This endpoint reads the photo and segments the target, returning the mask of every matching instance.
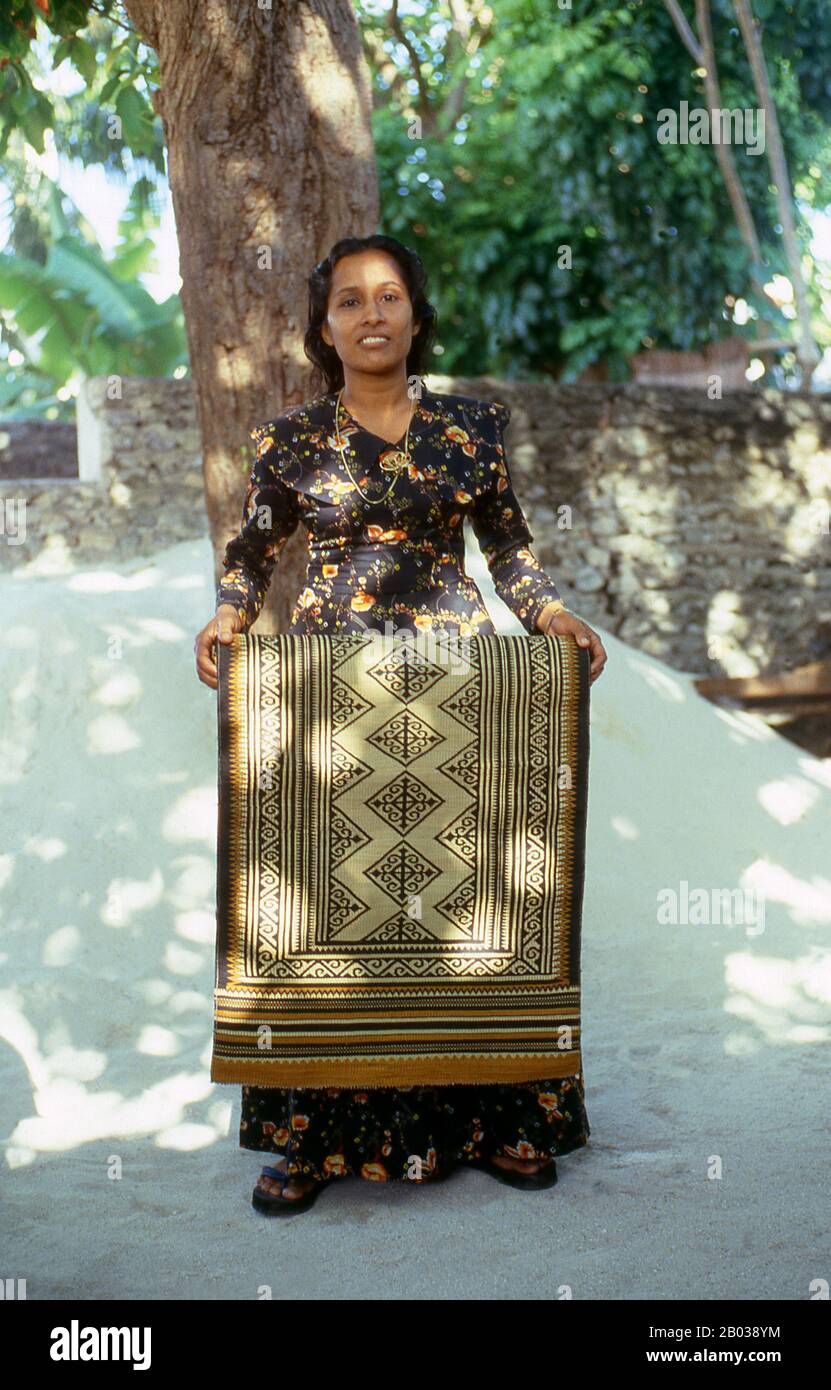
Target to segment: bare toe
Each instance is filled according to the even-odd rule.
[[[538,1172],[542,1165],[540,1160],[520,1160],[512,1157],[500,1155],[494,1155],[492,1161],[500,1166],[507,1167],[520,1172],[529,1173],[534,1173]]]
[[[266,1195],[271,1196],[280,1196],[283,1190],[284,1182],[269,1175],[261,1175],[257,1182],[257,1188]]]
[[[293,1178],[282,1187],[282,1196],[291,1200],[303,1196],[313,1184],[314,1179]]]

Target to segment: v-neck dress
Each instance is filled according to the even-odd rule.
[[[387,451],[403,447],[405,433],[395,445],[368,430],[340,405],[340,439],[347,442],[346,459],[336,446],[334,393],[297,406],[251,431],[256,453],[244,500],[240,532],[227,544],[216,599],[239,608],[247,632],[260,612],[278,555],[301,522],[309,535],[305,581],[292,612],[289,632],[435,631],[461,635],[491,635],[496,632],[478,588],[465,570],[463,522],[469,516],[497,592],[531,634],[544,607],[560,594],[529,546],[533,538],[512,486],[503,444],[510,411],[505,405],[424,390],[409,427],[410,461],[387,498],[375,504],[363,497],[384,498],[394,477],[379,466]],[[451,1167],[497,1154],[528,1159],[562,1155],[587,1144],[590,1133],[582,1074],[527,1083],[351,1088],[286,1088],[243,1085],[239,1139],[241,1148],[285,1155],[288,1173],[318,1178],[355,1175],[368,1180],[428,1180]]]

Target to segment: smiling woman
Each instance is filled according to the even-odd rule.
[[[555,584],[529,547],[533,538],[511,484],[504,444],[509,408],[470,397],[434,394],[421,380],[437,316],[425,293],[423,268],[418,256],[390,237],[374,236],[339,242],[309,277],[310,315],[304,343],[326,391],[252,430],[256,453],[239,533],[227,546],[214,623],[203,630],[199,675],[215,687],[216,665],[206,646],[250,629],[259,612],[280,550],[301,521],[310,535],[306,583],[291,616],[290,634],[400,632],[487,636],[496,632],[477,587],[465,570],[464,518],[469,516],[498,592],[528,632],[569,633],[591,652],[593,677],[606,660],[598,637],[562,604]],[[244,1084],[239,1145],[281,1156],[281,1168],[265,1168],[253,1198],[258,1209],[279,1216],[307,1209],[331,1179],[352,1173],[369,1180],[438,1180],[461,1164],[480,1166],[511,1186],[546,1187],[557,1181],[554,1158],[588,1143],[582,1073],[537,1076],[534,1081],[471,1081],[467,1074],[459,1084],[313,1088]],[[341,1032],[321,1030],[330,1051]]]
[[[412,370],[425,360],[436,314],[426,302],[419,307],[417,287],[414,302],[404,267],[382,247],[360,254],[332,249],[331,283],[326,284],[325,312],[320,312],[319,335],[312,348],[318,353],[317,366],[328,362],[327,350],[336,354],[331,366],[339,378],[338,385],[345,386],[342,401],[359,422],[384,440],[400,439],[413,410],[408,388]],[[399,364],[407,358],[407,368],[402,376]],[[366,239],[384,242],[391,239],[379,237]],[[308,356],[310,343],[307,332],[306,347]],[[338,246],[349,247],[351,239]]]

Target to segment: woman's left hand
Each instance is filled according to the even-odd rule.
[[[547,609],[543,609],[538,621],[538,626],[544,633],[557,635],[572,634],[580,646],[588,646],[591,660],[590,671],[590,684],[602,673],[608,658],[599,635],[578,617],[567,610],[560,610],[551,618],[546,619]]]

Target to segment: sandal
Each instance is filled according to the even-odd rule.
[[[295,1198],[268,1195],[255,1188],[252,1195],[252,1206],[264,1215],[282,1217],[308,1210],[319,1197],[323,1189],[336,1179],[330,1178],[324,1180],[312,1179],[313,1185],[302,1196]],[[285,1171],[269,1167],[263,1167],[261,1175],[285,1183],[292,1180],[293,1175],[288,1175]]]
[[[517,1170],[503,1168],[489,1159],[475,1160],[471,1166],[488,1173],[499,1181],[519,1190],[538,1190],[547,1189],[555,1185],[558,1180],[555,1160],[551,1159],[546,1162],[541,1170],[535,1173],[523,1173]]]

